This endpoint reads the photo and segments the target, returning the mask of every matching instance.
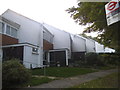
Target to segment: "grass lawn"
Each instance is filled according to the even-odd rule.
[[[48,67],[50,68],[40,69],[35,69],[31,70],[32,74],[33,75],[37,75],[38,77],[36,77],[32,77],[31,80],[23,85],[22,86],[22,87],[33,86],[39,85],[45,83],[47,83],[53,80],[59,79],[59,77],[63,77],[64,78],[74,76],[85,74],[95,72],[101,70],[112,69],[109,67],[103,67],[98,70],[93,69],[89,68],[85,68],[71,67]],[[54,79],[52,78],[48,78],[47,76],[51,76],[56,77],[58,77]],[[39,76],[43,75],[42,76],[45,74],[46,76],[44,77],[40,77]]]
[[[118,73],[113,73],[111,74],[101,78],[99,78],[95,80],[90,81],[79,85],[77,86],[71,87],[74,88],[118,88]]]
[[[90,73],[98,71],[99,70],[95,70],[88,68],[84,68],[70,67],[48,67],[50,68],[40,69],[33,69],[32,72],[33,75],[44,75],[44,69],[45,71],[46,76],[50,76],[59,77],[69,77],[79,75]]]
[[[30,81],[22,85],[22,87],[33,86],[39,85],[45,83],[47,83],[53,80],[54,80],[56,79],[51,79],[47,77],[32,77]]]
[[[118,68],[117,66],[113,65],[106,65],[108,66],[104,66],[97,68],[100,70],[106,70]]]
[[[33,86],[39,85],[45,83],[47,83],[53,80],[59,79],[59,77],[63,77],[64,78],[74,76],[85,74],[95,72],[100,70],[97,70],[89,68],[85,68],[71,67],[48,67],[50,68],[40,69],[35,69],[31,70],[32,74],[32,75],[36,75],[41,76],[42,75],[43,76],[45,74],[47,76],[43,77],[32,77],[30,81],[23,85],[22,86],[22,87]],[[108,67],[102,67],[104,68],[100,69],[101,70],[112,69]],[[47,77],[48,76],[58,77],[56,79],[52,79]]]

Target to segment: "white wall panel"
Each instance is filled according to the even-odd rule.
[[[69,33],[66,32],[59,29],[53,27],[46,24],[43,25],[54,35],[53,43],[54,45],[54,49],[69,48],[67,49],[71,50],[71,42],[70,38]]]
[[[33,54],[32,51],[32,47],[28,46],[24,46],[24,58],[23,56],[24,60],[23,63],[24,61],[23,65],[24,64],[26,68],[30,68],[31,66],[30,65],[32,64],[32,68],[38,67],[38,61],[39,55],[37,54]]]
[[[86,50],[86,44],[85,46],[86,42],[85,39],[82,38],[76,35],[72,35],[71,33],[72,45],[72,52],[85,52]]]
[[[95,41],[94,41],[90,39],[86,39],[86,47],[87,53],[90,52],[95,52]]]
[[[67,48],[69,52],[67,53],[69,53],[68,57],[69,56],[68,58],[71,58],[71,41],[70,34],[66,32],[51,26],[47,24],[43,24],[45,28],[49,31],[50,31],[50,33],[54,35],[53,40],[53,49],[62,49]]]
[[[54,35],[52,35],[43,25],[43,39],[44,39],[53,44],[53,41]]]
[[[106,47],[105,48],[105,53],[114,53],[115,51],[116,50]]]
[[[105,49],[104,51],[104,45],[101,44],[97,42],[95,42],[96,49],[95,47],[96,51],[96,53],[104,53]]]

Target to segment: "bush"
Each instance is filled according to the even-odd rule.
[[[105,54],[101,54],[101,58],[103,62],[107,65],[107,64],[118,65],[118,62],[120,58],[118,54],[112,53],[107,53]]]
[[[98,68],[102,66],[120,65],[120,55],[116,53],[100,53],[102,54],[94,53],[87,53],[85,56],[85,60],[72,60],[74,61],[71,65],[71,66],[76,67],[89,67]]]
[[[87,53],[85,57],[86,58],[85,62],[87,66],[103,66],[104,64],[104,62],[102,62],[101,57],[99,54],[95,53]]]
[[[31,75],[28,69],[27,69],[21,64],[20,63],[18,59],[10,59],[12,60],[8,60],[3,62],[2,75],[3,88],[14,87],[18,86],[19,85],[27,82],[31,77]]]
[[[86,65],[85,60],[78,60],[80,61],[76,60],[72,65],[74,67],[82,67],[80,68],[85,67],[86,67]]]

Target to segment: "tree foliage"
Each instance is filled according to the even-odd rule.
[[[96,32],[100,33],[99,34],[96,38],[99,42],[105,45],[116,49],[117,51],[120,47],[118,46],[120,46],[119,41],[120,43],[120,37],[119,39],[120,35],[119,37],[120,33],[120,29],[119,31],[118,27],[120,24],[120,22],[114,24],[109,26],[107,26],[107,22],[105,12],[105,6],[106,2],[78,2],[78,6],[76,7],[74,7],[67,9],[67,12],[71,14],[71,16],[75,21],[81,25],[85,25],[89,24],[91,25],[87,27],[84,31],[84,33]]]

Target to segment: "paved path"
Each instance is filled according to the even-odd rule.
[[[31,87],[32,88],[65,88],[70,87],[81,84],[81,83],[88,82],[88,81],[96,79],[100,77],[103,77],[110,74],[114,72],[117,72],[117,69],[111,69],[113,70],[108,70],[96,72],[83,75],[81,75],[73,77],[63,79],[59,80],[55,80],[51,82],[37,86]]]

